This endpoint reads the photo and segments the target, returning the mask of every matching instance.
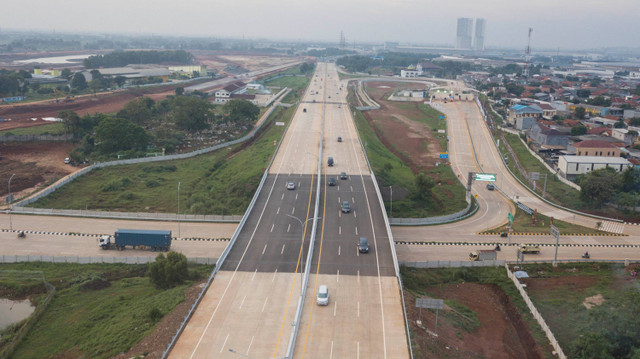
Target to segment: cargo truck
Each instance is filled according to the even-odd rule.
[[[540,252],[540,248],[538,245],[522,244],[519,249],[523,253],[539,254]]]
[[[476,250],[478,251],[471,252],[469,255],[469,260],[474,261],[495,260],[497,259],[497,254],[496,250]]]
[[[150,249],[156,251],[168,251],[171,244],[171,231],[153,230],[118,229],[113,236],[105,235],[100,237],[99,244],[102,249],[110,249],[112,248],[122,250],[127,246],[131,246],[135,249],[137,247],[141,249]]]

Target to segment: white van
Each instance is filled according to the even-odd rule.
[[[320,285],[320,286],[317,293],[317,304],[323,306],[325,306],[329,304],[329,294],[327,285]]]

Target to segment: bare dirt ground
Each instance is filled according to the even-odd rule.
[[[205,283],[201,283],[193,286],[185,292],[185,300],[176,306],[172,312],[164,316],[152,332],[135,345],[127,352],[114,357],[116,359],[124,359],[133,358],[137,356],[142,356],[147,359],[162,358],[163,353],[173,336],[177,331],[184,318],[192,306],[203,287]]]
[[[68,164],[64,164],[64,160],[75,146],[74,144],[57,142],[30,143],[0,143],[0,152],[3,156],[0,160],[0,183],[7,184],[12,174],[16,174],[11,181],[11,191],[15,198],[20,198],[32,193],[53,182],[79,169]],[[0,190],[0,197],[4,198],[8,193],[8,185],[1,185]]]
[[[385,146],[391,150],[395,155],[403,159],[412,169],[416,174],[421,169],[435,167],[435,163],[439,161],[440,143],[433,137],[433,131],[424,124],[410,119],[421,115],[417,103],[403,102],[394,102],[386,100],[396,87],[407,89],[419,89],[422,85],[414,84],[379,82],[366,82],[366,90],[370,97],[380,104],[381,110],[362,112]],[[397,105],[410,106],[410,108],[401,108]]]
[[[285,57],[258,55],[249,55],[238,53],[223,53],[216,51],[190,51],[195,57],[197,62],[206,65],[210,68],[214,69],[219,73],[225,73],[224,69],[228,66],[232,66],[246,69],[250,71],[253,71],[284,64],[291,61],[292,57]]]
[[[453,299],[467,307],[477,314],[480,325],[470,333],[461,328],[457,328],[448,317],[454,315],[449,307],[439,311],[437,337],[433,336],[417,325],[416,321],[419,317],[419,309],[415,307],[415,299],[410,293],[405,293],[410,324],[413,335],[412,339],[416,345],[414,353],[417,358],[446,358],[450,359],[485,358],[503,359],[544,358],[545,349],[537,344],[526,324],[520,316],[510,299],[497,286],[472,283],[465,283],[428,288],[428,292],[436,298],[443,299]],[[432,332],[435,330],[436,313],[422,308],[422,326]]]

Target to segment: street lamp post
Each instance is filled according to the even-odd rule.
[[[15,175],[16,174],[12,174],[8,182],[8,194],[9,202],[12,202],[11,192],[11,188],[10,185],[11,181]],[[12,232],[12,216],[11,218],[12,208],[13,206],[11,205],[9,209],[10,231],[11,230]]]
[[[303,222],[302,220],[297,217],[292,215],[287,214],[285,215],[296,220],[300,223],[302,231],[303,229],[304,231],[304,223],[317,218],[318,219],[322,218],[320,217],[313,217],[308,219]],[[306,264],[304,261],[304,246],[303,248],[302,257],[302,261],[303,265],[307,265]],[[304,232],[302,235],[302,247],[304,243]],[[303,271],[301,267],[301,275]],[[302,284],[302,279],[301,281],[301,286]],[[305,270],[306,272],[306,267]]]
[[[181,226],[180,217],[180,187],[181,183],[179,180],[177,188],[178,196],[177,200],[178,208],[177,212],[178,222],[178,238],[181,238],[181,234],[180,229],[181,229],[180,224]]]

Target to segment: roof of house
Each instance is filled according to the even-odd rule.
[[[543,110],[555,110],[555,108],[548,104],[542,103],[537,104],[537,106]]]
[[[238,82],[234,82],[224,87],[223,89],[231,93],[240,89],[246,86],[246,84],[245,83],[241,81],[236,81]]]
[[[540,128],[540,133],[544,134],[548,136],[568,136],[568,132],[559,131],[561,130],[551,128],[542,124],[538,123],[538,127]]]
[[[438,70],[443,68],[439,66],[430,62],[423,62],[419,64],[421,65],[423,70]]]
[[[565,155],[560,157],[564,158],[567,163],[583,163],[606,164],[611,164],[615,165],[620,164],[624,165],[628,165],[631,163],[627,159],[620,157],[614,157],[592,156],[577,156]]]
[[[514,105],[512,108],[515,113],[532,113],[541,114],[542,110],[536,105]]]
[[[618,147],[611,143],[606,141],[600,140],[584,140],[573,145],[574,147],[583,148],[618,148]]]

